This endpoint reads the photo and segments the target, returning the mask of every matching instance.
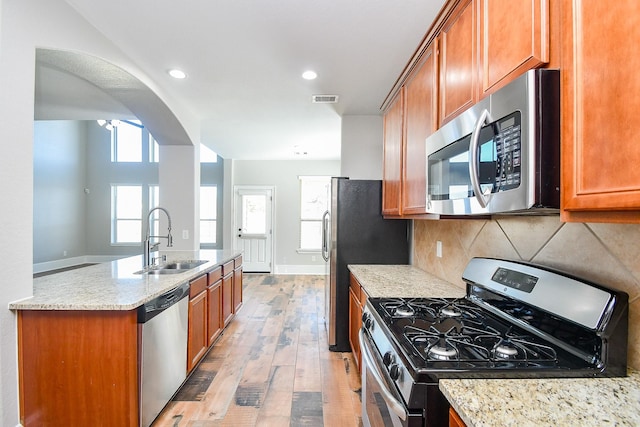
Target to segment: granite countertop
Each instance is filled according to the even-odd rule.
[[[454,285],[414,266],[408,265],[349,265],[348,268],[364,288],[370,297],[403,297],[407,298],[430,297],[438,298],[451,297],[463,297],[466,293],[465,289]]]
[[[158,275],[148,274],[134,274],[141,269],[143,264],[141,255],[126,258],[35,278],[33,282],[33,297],[10,303],[8,309],[17,310],[129,310],[134,309],[164,292],[199,276],[203,273],[240,255],[241,251],[229,250],[201,250],[199,251],[174,251],[160,252],[161,255],[167,255],[167,262],[182,260],[207,260],[208,262],[183,273]]]
[[[579,427],[604,426],[640,426],[640,373],[629,369],[629,376],[624,378],[547,379],[442,379],[439,383],[440,389],[468,427],[516,426],[520,427],[563,426]]]

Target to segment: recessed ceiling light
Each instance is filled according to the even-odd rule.
[[[172,69],[168,71],[169,75],[177,79],[182,79],[186,78],[186,73],[178,69]]]
[[[306,70],[302,75],[303,78],[307,80],[312,80],[316,78],[317,78],[317,73],[311,70]]]

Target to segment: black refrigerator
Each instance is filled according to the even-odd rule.
[[[383,219],[382,214],[382,182],[378,180],[354,180],[339,177],[331,180],[330,208],[323,217],[323,256],[327,264],[327,272],[325,288],[325,323],[327,330],[329,350],[334,351],[350,351],[349,334],[349,277],[348,264],[409,264],[409,225],[407,220],[397,219]]]

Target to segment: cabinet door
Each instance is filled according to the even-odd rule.
[[[209,342],[207,331],[208,316],[207,291],[205,290],[189,300],[189,306],[188,347],[187,370],[189,373],[197,364],[207,351]]]
[[[590,2],[577,0],[562,2],[563,45],[561,54],[564,70],[561,88],[562,116],[562,211],[562,220],[578,221],[640,222],[640,167],[640,144],[636,141],[639,130],[637,115],[640,110],[640,81],[638,74],[640,63],[637,48],[640,38],[640,27],[632,17],[640,17],[640,2],[633,0],[610,2]]]
[[[360,305],[359,297],[351,287],[349,290],[349,320],[350,330],[349,337],[351,348],[359,370],[361,365],[361,355],[359,341],[359,331],[361,327],[362,319],[362,308]]]
[[[439,116],[440,124],[444,124],[475,103],[477,99],[477,54],[476,5],[476,0],[462,0],[452,13],[451,17],[446,21],[440,33],[440,77],[439,91],[440,103]]]
[[[397,216],[401,214],[400,208],[401,186],[403,135],[403,90],[401,89],[396,99],[387,111],[384,117],[383,179],[382,196],[382,215]]]
[[[482,79],[482,94],[493,91],[511,81],[524,72],[549,61],[549,0],[481,0],[480,19]]]
[[[438,82],[437,67],[437,39],[425,50],[417,68],[412,74],[405,85],[405,143],[403,155],[402,214],[421,214],[426,212],[426,158],[425,141],[428,136],[435,131],[437,124],[437,86]]]
[[[449,410],[449,427],[466,427],[466,425],[452,407]]]
[[[222,319],[222,279],[219,279],[213,284],[209,286],[207,290],[208,306],[208,314],[207,318],[208,320],[208,346],[211,346],[222,331],[223,324]]]
[[[223,325],[227,326],[233,316],[233,271],[223,277],[222,288],[222,311]]]
[[[241,266],[238,268],[234,269],[233,278],[233,310],[235,314],[238,311],[242,304],[242,294],[243,278],[242,274],[243,270]]]

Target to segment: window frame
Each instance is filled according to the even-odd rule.
[[[330,202],[329,198],[331,182],[331,175],[317,175],[315,176],[299,176],[299,209],[298,246],[297,253],[320,253],[322,250],[322,236],[315,236],[319,238],[319,248],[303,247],[303,227],[305,223],[310,224],[320,224],[320,232],[321,234],[323,215],[329,208]],[[318,218],[312,217],[304,217],[302,212],[305,212],[305,203],[303,196],[305,182],[313,182],[323,181],[326,188],[327,196],[323,212]]]

